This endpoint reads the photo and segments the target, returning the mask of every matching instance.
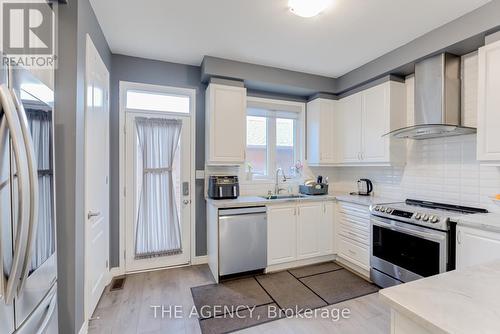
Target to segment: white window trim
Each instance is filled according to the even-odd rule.
[[[120,275],[125,274],[125,258],[124,253],[126,248],[125,241],[125,200],[125,186],[126,182],[125,177],[125,120],[127,112],[151,114],[173,115],[180,117],[187,117],[191,118],[191,167],[190,184],[191,202],[190,251],[191,263],[196,262],[196,193],[195,185],[196,165],[196,89],[159,85],[147,84],[134,82],[120,81],[119,84],[119,185],[120,189],[119,212],[119,266],[115,270],[115,274]],[[155,92],[163,94],[182,95],[190,97],[190,113],[129,109],[126,108],[126,94],[128,90],[135,90],[151,92]]]
[[[294,143],[296,155],[295,160],[300,160],[303,165],[305,165],[305,125],[306,102],[299,102],[275,99],[247,96],[247,108],[264,108],[272,110],[291,112],[297,113],[296,126],[295,143]],[[265,183],[274,182],[275,177],[274,172],[269,164],[272,160],[272,165],[275,165],[275,154],[274,150],[268,150],[268,175],[265,176],[253,175],[252,181],[247,181],[246,177],[247,171],[246,161],[241,169],[242,173],[240,179],[240,183],[244,184],[255,183]],[[276,123],[268,122],[267,127],[268,127],[267,132],[268,133],[267,142],[275,142],[276,131],[272,131],[270,127],[274,127]],[[290,180],[292,183],[300,178],[291,178]]]

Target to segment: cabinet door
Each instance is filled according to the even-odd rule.
[[[500,42],[495,42],[479,49],[478,107],[477,148],[478,160],[489,161],[500,161],[500,93]]]
[[[362,158],[363,162],[386,162],[390,161],[389,150],[389,139],[386,137],[382,138],[383,135],[389,132],[390,128],[390,89],[389,83],[376,86],[363,92],[362,133]]]
[[[457,269],[462,269],[467,267],[492,261],[500,259],[500,233],[496,233],[492,232],[460,226],[457,227],[456,260]]]
[[[207,105],[208,117],[207,122],[208,153],[207,164],[232,165],[244,163],[245,159],[246,139],[246,88],[227,86],[215,84],[210,84],[207,93]]]
[[[268,206],[268,265],[283,263],[296,260],[297,231],[296,226],[296,218],[297,210],[295,205],[275,206]]]
[[[336,101],[323,99],[317,99],[307,103],[307,153],[308,163],[312,165],[316,165],[331,164],[335,162],[334,137],[335,130],[334,129],[334,114]]]
[[[329,255],[334,253],[334,241],[335,237],[334,232],[334,220],[335,216],[334,212],[335,208],[333,201],[325,202],[322,204],[323,209],[323,216],[321,221],[320,232],[320,243],[321,251],[322,255]]]
[[[298,259],[303,259],[318,256],[321,254],[321,229],[324,212],[323,211],[323,206],[321,202],[312,202],[308,203],[303,203],[298,205],[297,228],[297,253]]]
[[[358,93],[345,98],[339,102],[337,124],[335,136],[336,146],[339,153],[339,163],[347,163],[360,162],[361,145],[362,135],[362,95]]]
[[[320,103],[321,118],[320,125],[320,130],[319,134],[320,138],[320,144],[319,146],[320,150],[319,154],[320,158],[320,163],[325,164],[335,163],[334,148],[334,105],[335,101],[327,100],[322,100]]]

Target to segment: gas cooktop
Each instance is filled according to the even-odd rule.
[[[407,199],[405,202],[389,203],[385,204],[373,205],[369,208],[372,215],[376,216],[405,222],[430,228],[445,231],[449,230],[450,226],[449,222],[451,217],[464,214],[485,213],[489,212],[485,209],[441,203],[411,199]]]

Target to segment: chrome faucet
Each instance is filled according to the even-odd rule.
[[[287,180],[287,179],[282,168],[277,168],[275,174],[275,192],[274,190],[275,195],[279,195],[279,193],[285,189],[279,187],[279,174],[281,171],[281,173],[283,177],[283,182],[286,182]]]

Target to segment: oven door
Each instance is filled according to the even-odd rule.
[[[371,223],[372,241],[371,258],[372,276],[380,276],[379,278],[375,277],[375,283],[384,286],[397,284],[403,282],[407,282],[445,272],[447,267],[447,233],[443,231],[439,231],[412,225],[393,220],[371,216]],[[386,284],[379,284],[381,279]],[[392,284],[386,283],[393,280]]]

